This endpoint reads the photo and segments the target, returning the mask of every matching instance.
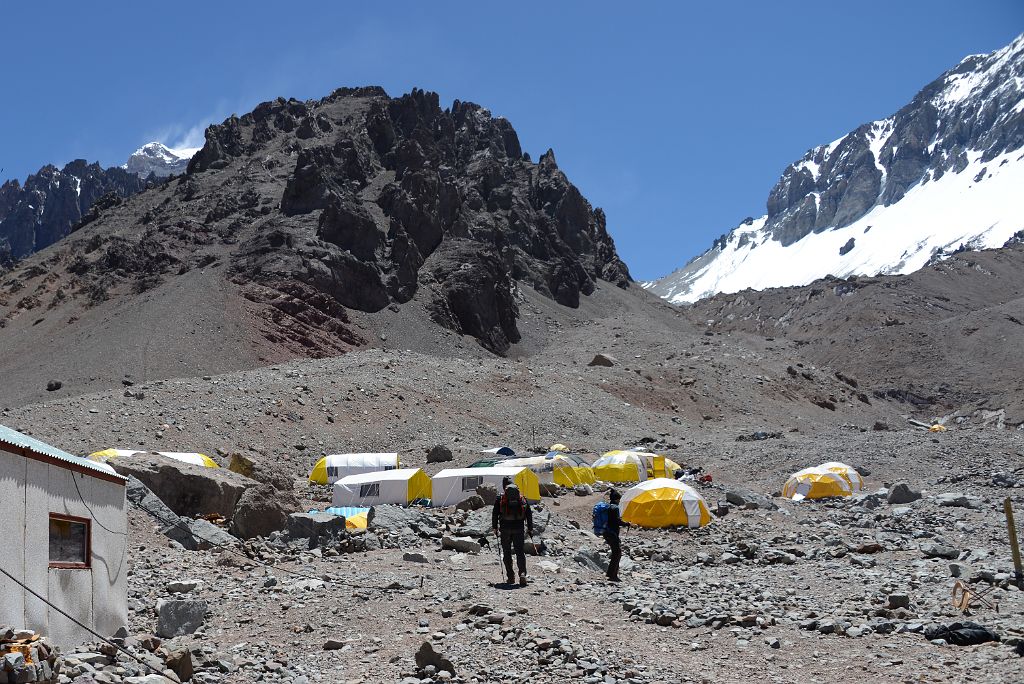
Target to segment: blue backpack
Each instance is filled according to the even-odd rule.
[[[611,505],[606,502],[602,501],[595,504],[592,513],[593,530],[595,535],[602,536],[608,531],[609,513],[611,509]]]

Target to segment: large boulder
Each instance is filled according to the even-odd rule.
[[[452,451],[448,448],[442,445],[435,445],[427,451],[427,463],[435,463],[452,461],[454,457]]]
[[[187,549],[195,551],[198,547],[197,540],[189,527],[189,519],[183,519],[166,506],[143,482],[133,476],[129,476],[126,488],[126,496],[128,501],[148,514],[158,526],[160,532],[170,539],[179,543]]]
[[[270,535],[273,532],[285,529],[289,520],[288,503],[293,508],[298,505],[293,496],[287,495],[266,483],[249,488],[243,493],[233,513],[230,530],[235,536],[245,539]]]
[[[234,510],[246,489],[258,485],[256,481],[226,469],[197,466],[156,455],[138,455],[114,460],[112,464],[120,475],[133,476],[140,481],[173,511],[180,516],[197,517],[213,513],[231,519]]]
[[[344,517],[326,513],[292,513],[287,520],[287,530],[288,536],[294,539],[316,539],[322,536],[336,536],[346,531],[346,521]]]
[[[208,608],[206,601],[202,600],[160,600],[157,605],[157,635],[163,638],[169,638],[193,633],[203,624]]]

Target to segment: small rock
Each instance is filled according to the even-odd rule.
[[[426,459],[428,463],[435,463],[452,461],[454,457],[452,451],[443,445],[435,445],[428,450]]]
[[[907,482],[899,482],[890,489],[887,496],[887,502],[890,504],[908,504],[921,498],[921,493],[912,489]]]
[[[589,363],[588,366],[613,367],[618,363],[617,359],[610,355],[602,353],[597,353]]]

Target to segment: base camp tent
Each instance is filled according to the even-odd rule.
[[[500,491],[502,480],[506,476],[511,478],[519,488],[522,495],[530,501],[535,502],[540,500],[539,485],[537,477],[529,468],[517,466],[511,467],[494,466],[473,468],[447,469],[438,472],[432,479],[432,505],[437,506],[447,506],[457,504],[475,494],[476,488],[483,484],[490,484]]]
[[[623,521],[643,527],[653,528],[658,527],[684,526],[693,528],[707,525],[711,518],[707,504],[701,495],[687,484],[668,478],[657,478],[637,484],[624,492],[619,505]]]
[[[835,472],[842,476],[850,486],[852,493],[862,491],[864,484],[862,476],[850,465],[840,462],[827,462],[820,465],[819,468]]]
[[[614,450],[606,453],[592,465],[595,478],[601,481],[613,483],[634,482],[647,480],[646,458],[648,454],[631,451]]]
[[[332,507],[355,506],[369,506],[381,504],[395,504],[404,506],[418,499],[431,499],[431,480],[421,468],[404,468],[350,475],[336,481],[333,486]]]
[[[316,463],[308,477],[311,482],[319,484],[332,484],[343,477],[365,473],[397,469],[401,467],[400,460],[397,453],[356,453],[352,454],[337,454],[325,456]]]
[[[549,451],[548,455],[509,459],[497,464],[503,467],[528,467],[536,474],[540,483],[561,485],[570,488],[580,484],[593,484],[596,480],[593,470],[582,458],[573,455]]]
[[[190,452],[152,452],[158,455],[182,462],[204,467],[219,468],[218,464],[205,454]],[[88,459],[98,462],[106,462],[113,459],[122,458],[129,458],[136,455],[149,453],[139,450],[107,449],[89,454]]]
[[[839,473],[819,467],[810,467],[797,472],[790,476],[783,488],[782,493],[784,497],[798,501],[804,499],[815,499],[831,497],[850,496],[852,492],[849,484]]]
[[[509,447],[505,446],[482,450],[481,453],[487,454],[491,454],[504,457],[515,457],[516,455],[515,451]]]

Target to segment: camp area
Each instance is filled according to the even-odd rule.
[[[310,472],[308,478],[310,482],[323,485],[332,484],[338,480],[347,476],[401,468],[399,453],[348,453],[346,454],[334,454],[326,456],[317,461]]]
[[[377,471],[346,476],[336,481],[333,486],[332,507],[357,506],[370,506],[382,504],[408,505],[417,500],[427,501],[431,499],[432,485],[431,479],[421,468],[402,468],[382,471]]]

